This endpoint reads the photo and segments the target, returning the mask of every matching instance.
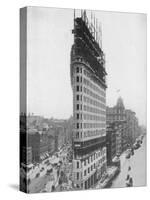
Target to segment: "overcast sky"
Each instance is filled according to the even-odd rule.
[[[69,9],[41,8],[35,7],[30,7],[28,10],[28,39],[27,44],[28,48],[27,63],[27,108],[28,112],[48,117],[61,118],[68,118],[72,115],[73,109],[72,92],[70,78],[70,54],[71,46],[73,43],[73,36],[71,32],[73,28],[73,10]],[[96,17],[101,24],[102,28],[102,44],[103,50],[106,56],[107,85],[108,85],[107,94],[107,105],[114,106],[119,96],[123,97],[124,103],[126,108],[131,109],[135,111],[139,120],[140,124],[146,124],[146,16],[143,14],[137,14],[119,13],[111,12],[93,11]],[[89,17],[90,19],[90,12],[88,12]],[[120,89],[120,92],[115,92]]]

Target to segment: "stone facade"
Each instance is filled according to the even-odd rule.
[[[74,153],[73,158],[73,181],[74,187],[82,189],[87,189],[93,187],[106,171],[106,167],[107,163],[106,158],[106,85],[105,78],[106,74],[104,66],[105,61],[103,52],[96,41],[93,42],[92,36],[86,25],[87,19],[85,22],[86,15],[84,12],[84,17],[74,19],[75,21],[75,26],[73,31],[74,35],[74,43],[72,47],[71,54],[71,81],[73,93],[73,120],[74,124],[73,131],[73,149]]]

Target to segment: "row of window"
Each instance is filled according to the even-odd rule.
[[[106,119],[105,115],[104,117],[97,115],[99,116],[96,115],[84,114],[84,120],[90,120],[94,121],[92,120],[97,121],[105,121]]]
[[[95,163],[91,165],[91,166],[84,170],[84,176],[86,176],[95,169],[96,169],[97,166],[101,164],[106,160],[106,156],[104,156]],[[78,172],[76,173],[77,177],[76,175],[77,180],[79,180],[79,174],[81,174],[81,180],[82,178],[82,172]],[[77,161],[77,168],[79,168],[79,165]]]
[[[86,96],[83,96],[84,102],[87,103],[91,103],[89,104],[93,105],[97,107],[100,107],[105,108],[104,104],[101,103],[95,100],[93,100],[90,98]],[[77,94],[76,96],[76,100],[78,101],[82,101],[82,95]],[[105,114],[105,111],[101,111],[104,112],[100,114]]]
[[[84,75],[97,85],[98,84],[99,86],[99,82],[96,80],[98,79],[96,79],[91,76],[91,72],[90,74],[87,70],[84,70]],[[103,94],[101,95],[105,97],[105,92],[103,90],[101,94]]]
[[[97,107],[100,107],[104,105],[104,104],[101,103],[86,96],[84,96],[84,102],[88,103]],[[105,101],[101,100],[101,102],[105,103]]]
[[[85,160],[84,161],[84,166],[86,166],[100,157],[102,157],[105,153],[106,155],[106,149],[105,148],[100,151],[96,152]]]
[[[86,129],[99,128],[105,128],[106,124],[104,123],[76,123],[76,128],[78,129],[82,129],[82,128]]]
[[[101,101],[102,99],[102,97],[101,97],[97,94],[93,92],[89,89],[85,87],[84,88],[84,93],[96,99]]]
[[[92,172],[95,168],[96,170],[96,164],[94,163],[95,164],[91,165],[92,166],[87,168],[89,169],[84,170],[84,176],[86,176],[90,174],[90,172]],[[82,172],[79,173],[78,171],[76,174],[76,179],[79,180],[80,179],[79,174],[81,174],[81,180],[82,178]]]
[[[87,168],[89,169],[84,170],[84,176],[86,176],[95,169],[96,169],[96,165],[95,162],[92,166],[91,164],[91,167]],[[81,180],[82,178],[82,172],[79,173],[79,172],[76,173],[77,177],[76,175],[77,180],[79,180],[79,174],[81,174]]]
[[[84,105],[84,111],[86,111],[92,113],[102,114],[101,110],[97,108],[92,107],[90,106]],[[105,109],[105,106],[103,105],[102,104],[101,108]]]
[[[94,162],[93,166],[92,164],[90,168],[89,166],[87,170],[84,170],[84,176],[85,176],[91,172],[96,168],[96,164]]]
[[[76,113],[75,118],[77,119],[75,120],[80,120],[85,119],[83,120],[97,121],[106,121],[106,117],[105,116],[101,116],[97,115],[99,116],[95,115],[85,114],[80,113]]]
[[[102,108],[105,110],[100,110],[96,108],[93,108],[89,106],[85,105],[84,108],[85,111],[96,113],[103,115],[107,114],[106,113],[105,109],[105,105],[99,103],[101,107]],[[76,110],[82,110],[82,104],[76,104]],[[78,101],[82,101],[82,95],[76,95],[76,100]]]
[[[82,132],[81,130],[81,132],[79,131],[75,132],[75,138],[77,139],[89,137],[96,136],[101,136],[106,132],[104,131],[105,129],[101,130],[90,130]]]
[[[83,72],[84,70],[84,75],[90,79],[91,79],[93,80],[92,81],[96,82],[94,83],[97,84],[97,80],[93,79],[92,79],[92,78],[91,73],[84,69]],[[82,66],[79,67],[78,65],[75,70],[75,71],[77,74],[80,73],[82,74]]]
[[[95,93],[93,92],[89,89],[85,87],[83,89],[82,85],[76,85],[75,88],[76,88],[76,92],[82,92],[84,89],[84,93],[104,103],[105,103],[105,99],[102,97],[101,97]]]
[[[84,78],[82,80],[82,76],[76,76],[75,79],[75,83],[81,83],[82,84],[83,83],[87,86],[91,88],[93,90],[100,94],[101,94],[101,97],[102,95],[104,99],[105,95],[105,92],[104,91],[100,89],[90,81],[88,79]]]
[[[84,78],[83,83],[88,86],[92,89],[96,91],[104,97],[105,97],[105,92],[100,89],[90,81],[89,80]]]

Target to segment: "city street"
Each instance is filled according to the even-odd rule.
[[[60,173],[58,177],[57,173],[58,169],[57,167],[59,163],[60,159],[62,160],[61,169],[58,171],[66,171],[64,172],[68,175],[67,178],[69,181],[70,170],[71,170],[69,166],[68,159],[67,160],[68,147],[64,147],[61,151],[61,152],[62,153],[58,152],[59,156],[59,159],[57,156],[53,156],[45,160],[31,172],[29,174],[29,178],[31,179],[31,183],[29,185],[29,189],[30,193],[43,192],[51,192],[52,190],[52,186],[55,186],[55,189],[57,186],[56,192],[58,189],[58,182],[60,175]],[[49,170],[52,169],[52,172],[49,174],[47,174],[47,170]],[[36,177],[37,173],[39,173],[39,177]],[[48,166],[47,164],[48,160],[50,164]],[[68,168],[69,172],[65,170],[67,170]],[[57,165],[57,166],[53,166],[53,165]],[[43,169],[42,171],[40,170]]]
[[[127,174],[130,174],[130,175],[133,179],[133,186],[145,186],[146,182],[146,139],[144,136],[143,142],[140,148],[134,151],[134,155],[129,158],[131,159],[126,159],[125,156],[127,154],[123,153],[121,156],[121,171],[120,173],[113,182],[111,188],[126,187],[126,180]],[[131,171],[128,173],[128,167],[131,166]]]

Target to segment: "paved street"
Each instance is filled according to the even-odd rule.
[[[144,186],[146,183],[146,137],[145,139],[144,137],[143,142],[140,148],[134,151],[134,155],[129,159],[126,159],[125,157],[125,153],[121,155],[121,171],[120,173],[117,177],[113,182],[111,187],[114,188],[122,187],[126,187],[125,180],[127,176],[128,171],[128,167],[131,166],[131,170],[130,175],[132,176],[133,180],[133,186]]]

